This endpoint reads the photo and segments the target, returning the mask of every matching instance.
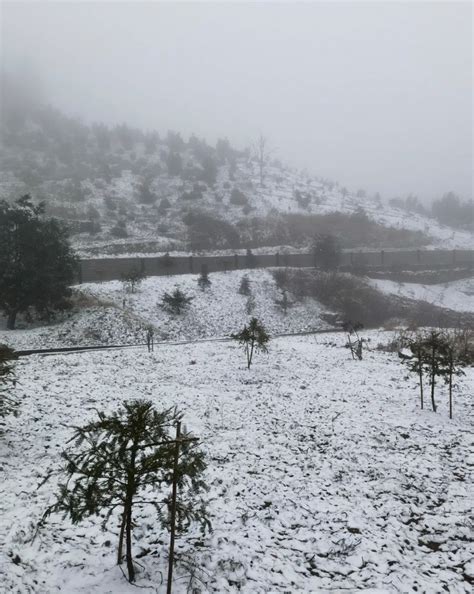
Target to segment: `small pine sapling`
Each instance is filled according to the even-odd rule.
[[[466,375],[461,366],[468,365],[468,360],[462,347],[462,343],[459,339],[460,335],[456,333],[452,335],[446,333],[443,337],[443,343],[441,349],[441,353],[443,357],[443,361],[441,366],[440,373],[448,387],[449,392],[449,418],[453,419],[453,400],[452,396],[453,388],[453,378],[456,376]]]
[[[247,368],[250,369],[252,362],[254,351],[260,351],[267,354],[268,350],[267,345],[270,339],[270,338],[264,326],[254,317],[250,321],[248,327],[247,325],[238,333],[237,333],[230,336],[244,346],[244,350],[246,354],[247,364]]]
[[[11,414],[16,414],[18,403],[17,399],[11,394],[11,390],[15,383],[13,362],[16,358],[14,351],[5,345],[0,344],[0,420]]]
[[[293,305],[293,302],[288,298],[288,294],[286,289],[282,289],[282,293],[281,298],[277,298],[274,302],[276,307],[286,316],[289,308]]]
[[[441,332],[437,331],[431,331],[425,339],[424,343],[427,353],[426,358],[429,377],[429,382],[431,389],[431,400],[433,412],[437,412],[437,407],[435,401],[435,392],[436,378],[443,375],[443,362],[444,356],[443,352],[444,346]]]
[[[201,290],[204,291],[210,287],[212,283],[211,282],[207,269],[203,268],[201,271],[200,275],[197,280],[198,285]]]
[[[251,293],[250,281],[247,275],[244,275],[241,280],[238,292],[240,295],[249,296]]]
[[[144,279],[144,275],[138,268],[134,268],[121,276],[123,285],[125,291],[134,294]]]
[[[66,475],[66,481],[60,484],[56,502],[46,510],[40,523],[39,528],[51,513],[61,512],[76,524],[89,516],[98,515],[103,517],[102,527],[105,528],[115,509],[120,509],[120,529],[118,539],[117,563],[122,565],[124,540],[129,582],[135,582],[135,570],[132,551],[132,535],[135,524],[134,513],[136,509],[150,506],[155,509],[161,525],[174,531],[175,521],[179,531],[186,529],[191,522],[198,522],[203,531],[210,527],[201,493],[207,489],[202,477],[206,466],[203,453],[196,447],[196,439],[187,434],[179,434],[179,460],[175,457],[177,442],[171,432],[173,425],[180,424],[182,415],[175,409],[156,411],[151,401],[136,400],[125,402],[119,410],[109,415],[99,411],[99,420],[77,428],[71,440],[74,446],[61,454],[66,466],[59,472]],[[179,485],[179,501],[176,500],[176,485]],[[170,484],[174,484],[173,496],[170,497]]]
[[[179,315],[185,311],[190,305],[194,297],[189,297],[177,286],[172,293],[165,292],[159,305],[163,310],[167,312],[172,314]]]
[[[427,355],[426,346],[424,343],[424,339],[421,335],[417,335],[414,339],[409,339],[408,344],[409,350],[411,351],[411,355],[406,355],[399,351],[399,356],[406,365],[409,371],[418,374],[418,379],[420,391],[420,399],[421,409],[424,409],[424,399],[423,376],[424,373],[427,369]]]
[[[247,315],[251,315],[255,309],[256,305],[255,296],[251,293],[250,293],[247,298],[245,308]]]

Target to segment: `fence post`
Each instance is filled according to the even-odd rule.
[[[172,581],[174,557],[175,531],[176,525],[176,510],[178,471],[179,453],[181,422],[178,420],[176,430],[176,436],[174,457],[172,490],[170,528],[170,542],[168,567],[167,594],[171,594],[172,588]]]

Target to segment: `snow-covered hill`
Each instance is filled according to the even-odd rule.
[[[432,218],[390,206],[377,195],[369,196],[363,190],[351,191],[334,182],[286,166],[267,156],[261,173],[260,164],[251,150],[239,151],[222,139],[215,148],[192,136],[186,143],[175,132],[162,137],[121,126],[111,129],[101,125],[89,127],[69,119],[54,110],[46,109],[29,118],[20,129],[3,135],[0,151],[0,198],[12,199],[28,192],[46,201],[49,214],[67,219],[79,234],[74,237],[75,246],[85,254],[131,252],[150,253],[189,249],[189,229],[185,224],[187,212],[194,211],[207,213],[234,226],[236,235],[240,234],[244,245],[251,237],[258,244],[260,231],[255,226],[255,218],[276,217],[275,227],[285,227],[286,222],[277,218],[291,214],[324,216],[337,211],[349,215],[364,213],[373,221],[396,230],[405,229],[421,234],[398,240],[428,247],[469,248],[474,244],[474,233],[445,227]],[[235,238],[228,228],[221,231],[231,235],[215,241],[211,248],[235,247]],[[358,239],[356,247],[364,247],[363,239]],[[199,244],[195,237],[190,249]],[[384,247],[400,247],[389,242]],[[293,245],[301,238],[292,236]],[[342,232],[342,240],[347,240],[346,234]]]
[[[370,283],[379,290],[385,293],[427,302],[442,307],[461,312],[474,312],[474,277],[456,281],[448,282],[441,284],[433,284],[427,285],[416,283],[400,283],[388,280],[375,279],[371,279]]]

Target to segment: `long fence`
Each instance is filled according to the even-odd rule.
[[[81,260],[77,279],[78,283],[107,281],[120,279],[133,270],[138,270],[145,276],[156,276],[190,274],[196,274],[204,270],[210,272],[227,271],[251,268],[287,267],[314,267],[319,265],[317,254],[309,253],[287,254],[274,253],[256,255],[252,254],[242,255],[236,254],[228,256],[179,256],[112,258],[89,259]],[[340,269],[344,271],[377,270],[430,270],[450,268],[474,268],[474,250],[404,250],[352,251],[345,250],[342,254]]]

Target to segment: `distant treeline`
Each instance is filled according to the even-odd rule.
[[[474,225],[474,203],[472,199],[467,200],[463,200],[453,192],[448,192],[440,199],[433,202],[430,207],[425,207],[416,196],[410,195],[406,199],[398,198],[394,198],[389,201],[389,204],[394,207],[400,208],[408,212],[415,212],[422,215],[431,216],[438,220],[439,223],[456,228],[468,230],[472,230]]]
[[[371,247],[377,248],[386,247],[398,248],[419,247],[429,243],[429,238],[421,232],[382,226],[370,219],[362,209],[353,214],[331,213],[323,215],[307,214],[277,214],[264,217],[248,217],[233,224],[218,218],[208,212],[194,210],[183,217],[186,225],[189,248],[194,251],[218,249],[235,249],[241,247],[251,248],[290,245],[296,247],[306,247],[310,245],[317,234],[329,234],[337,237],[342,248]]]

